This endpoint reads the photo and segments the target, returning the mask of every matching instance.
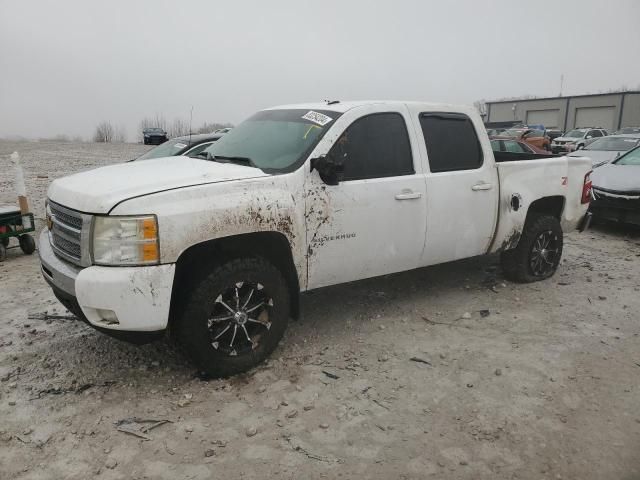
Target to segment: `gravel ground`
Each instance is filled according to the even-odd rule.
[[[292,323],[282,343],[268,362],[248,374],[225,380],[199,380],[193,367],[165,341],[138,347],[114,340],[70,319],[45,320],[44,314],[67,316],[40,275],[37,256],[26,256],[12,248],[0,271],[0,479],[129,479],[292,478],[613,479],[640,479],[640,231],[628,228],[598,225],[585,234],[571,233],[566,236],[564,260],[556,276],[545,282],[520,286],[503,280],[494,255],[319,290],[302,296],[302,320]],[[0,185],[0,202],[15,202],[7,158],[1,156],[16,150],[22,154],[31,202],[37,217],[41,217],[47,184],[56,177],[137,156],[148,146],[59,143],[19,143],[0,142]],[[168,421],[142,433],[130,418]],[[146,439],[122,431],[133,430]]]

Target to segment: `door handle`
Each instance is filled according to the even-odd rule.
[[[489,183],[479,183],[474,185],[470,188],[474,191],[476,191],[489,190],[493,188],[493,185]]]
[[[423,193],[417,192],[415,192],[409,189],[403,189],[401,193],[395,195],[395,199],[398,200],[404,200],[417,199],[421,197]]]

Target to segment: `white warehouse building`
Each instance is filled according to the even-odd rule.
[[[620,128],[630,126],[640,126],[640,91],[628,91],[626,92],[559,97],[514,100],[492,101],[485,102],[487,108],[485,122],[491,124],[506,122],[520,122],[531,125],[542,124],[548,129],[557,129],[565,131],[575,128],[600,127],[606,129],[611,132]]]

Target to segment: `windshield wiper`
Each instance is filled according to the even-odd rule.
[[[211,155],[211,160],[218,161],[223,160],[219,163],[233,163],[241,165],[250,166],[250,167],[259,168],[251,159],[247,157],[233,156]]]

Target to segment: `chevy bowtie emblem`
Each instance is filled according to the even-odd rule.
[[[52,230],[53,226],[53,221],[51,216],[49,215],[47,215],[46,218],[46,224],[48,229],[51,230]]]

